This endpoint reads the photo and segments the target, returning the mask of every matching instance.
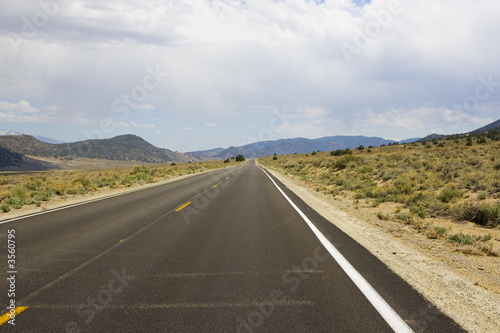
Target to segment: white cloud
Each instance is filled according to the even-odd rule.
[[[221,125],[214,123],[206,123],[205,126],[210,127],[218,127]]]
[[[20,100],[19,102],[15,103],[8,102],[4,101],[0,101],[0,122],[32,123],[47,123],[55,120],[54,117],[53,112],[41,112],[38,108],[34,107],[28,102],[24,100]]]
[[[419,107],[421,108],[403,109],[393,109],[383,112],[377,113],[369,109],[359,114],[363,119],[358,119],[358,123],[360,127],[413,129],[428,128],[439,125],[448,124],[455,127],[465,124],[472,124],[480,127],[492,122],[493,120],[489,118],[482,118],[452,109],[442,108],[437,108]]]
[[[281,110],[286,107],[295,118],[290,122],[289,135],[334,135],[339,132],[358,134],[373,133],[384,136],[388,128],[405,132],[410,136],[416,131],[465,129],[498,118],[500,101],[499,86],[493,86],[494,90],[475,111],[453,111],[455,105],[474,93],[480,76],[491,76],[496,83],[500,81],[499,19],[500,2],[488,0],[467,1],[443,0],[433,2],[401,0],[401,11],[391,14],[387,22],[378,23],[390,0],[374,0],[360,8],[350,0],[326,0],[322,2],[302,0],[273,1],[251,0],[136,1],[132,0],[111,3],[95,0],[74,0],[60,7],[60,11],[32,37],[23,36],[23,17],[31,18],[40,8],[37,2],[0,0],[0,73],[0,100],[17,100],[21,102],[0,105],[0,121],[39,122],[55,121],[77,127],[79,118],[97,121],[108,117],[119,118],[118,128],[134,130],[148,127],[152,121],[168,119],[178,128],[195,118],[208,122],[195,133],[205,140],[209,124],[238,128],[267,122],[273,109]],[[353,56],[350,65],[341,50],[342,43],[354,44],[359,33],[371,26],[378,29]],[[114,100],[135,94],[138,99],[129,101],[141,110],[155,110],[154,120],[149,112],[133,112],[134,107],[127,107],[134,117],[114,113],[111,105]],[[156,81],[146,69],[158,67],[171,75]],[[209,138],[215,147],[226,144],[227,137]],[[30,105],[50,105],[37,108]],[[161,139],[170,144],[166,136]]]
[[[195,129],[191,127],[184,127],[179,129],[181,131],[195,131]]]
[[[30,103],[24,100],[20,100],[20,101],[16,103],[12,103],[3,101],[0,101],[0,110],[3,110],[7,112],[19,114],[24,114],[29,113],[27,114],[39,113],[40,111],[36,108],[30,105]]]

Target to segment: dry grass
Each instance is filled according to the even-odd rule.
[[[378,147],[361,150],[326,152],[260,158],[258,163],[285,174],[290,174],[300,178],[316,190],[343,200],[351,200],[354,207],[375,210],[381,220],[391,220],[410,225],[429,237],[447,239],[441,230],[432,225],[433,218],[447,218],[457,222],[470,221],[487,228],[498,229],[500,220],[500,142],[488,140],[486,143],[467,146],[466,138],[457,139],[441,140],[423,144],[419,143]],[[487,251],[483,241],[475,241],[486,254],[495,255],[496,253]]]
[[[132,167],[105,169],[69,171],[52,171],[33,173],[0,175],[0,214],[29,205],[41,206],[43,202],[49,201],[55,198],[64,198],[94,193],[104,189],[115,189],[131,187],[137,185],[157,182],[180,176],[229,166],[222,161],[212,161],[206,162],[188,163],[173,165],[136,166]]]

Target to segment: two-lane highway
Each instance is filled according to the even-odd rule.
[[[0,264],[7,279],[7,233],[15,229],[16,259],[15,301],[18,312],[14,326],[4,322],[0,329],[21,332],[394,332],[462,332],[460,327],[430,304],[366,250],[312,210],[280,183],[251,161],[245,165],[210,172],[156,187],[0,224]],[[0,287],[2,309],[7,306],[12,298],[6,296],[11,283],[3,278]],[[338,251],[347,263],[332,255],[332,248]],[[370,289],[365,289],[356,279],[356,272]],[[329,239],[328,244],[319,240],[317,232]],[[394,311],[388,317],[384,311]]]

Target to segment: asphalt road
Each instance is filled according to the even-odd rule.
[[[263,170],[251,161],[244,165],[206,173],[152,188],[0,224],[0,263],[4,277],[0,280],[1,306],[6,308],[13,299],[16,307],[15,326],[7,322],[0,326],[0,331],[31,332],[394,332],[464,332],[459,326],[440,312],[366,250],[319,215],[275,179],[283,194]],[[8,273],[8,248],[13,246],[15,240],[15,273]],[[331,241],[326,246],[317,238],[318,231]],[[316,230],[316,235],[297,209],[301,211]],[[329,252],[338,250],[342,258],[334,258]],[[296,210],[283,193],[297,206]],[[15,296],[7,295],[14,288]],[[5,279],[13,275],[16,281]],[[363,282],[357,280],[357,272]]]

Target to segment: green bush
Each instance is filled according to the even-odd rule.
[[[450,235],[447,239],[448,242],[455,242],[461,244],[468,245],[472,245],[477,242],[485,242],[491,240],[492,237],[491,234],[486,235],[482,236],[478,235],[474,235],[459,233],[461,234],[458,234]]]
[[[500,203],[495,206],[487,204],[480,205],[475,218],[473,222],[486,226],[497,226],[500,222]]]
[[[12,196],[21,200],[25,200],[28,196],[28,192],[25,188],[21,187],[16,187],[11,190],[11,194]]]
[[[419,205],[420,206],[416,206],[410,207],[410,212],[423,219],[424,218],[426,218],[428,214],[426,207]]]
[[[463,192],[459,191],[456,187],[453,186],[449,186],[444,188],[438,196],[439,200],[445,203],[449,203],[453,201],[458,198],[460,198],[463,196]]]
[[[16,197],[12,197],[8,199],[7,199],[6,203],[10,206],[14,207],[16,209],[20,209],[25,203],[24,201]]]
[[[71,182],[78,187],[78,182],[82,187],[87,188],[91,186],[91,181],[84,176],[77,178]]]
[[[414,193],[414,190],[412,185],[409,179],[405,176],[398,176],[394,181],[392,185],[387,190],[389,194],[400,195],[400,194],[405,195],[410,195]]]
[[[402,212],[397,214],[396,213],[395,217],[397,220],[404,221],[410,221],[411,219],[411,215],[408,213]]]
[[[7,203],[3,203],[0,207],[1,210],[5,213],[10,211],[11,210],[9,205]]]
[[[339,156],[348,155],[352,155],[352,151],[348,148],[344,150],[343,149],[339,149],[334,151],[331,151],[330,154],[332,156]]]
[[[444,236],[448,231],[444,228],[437,226],[438,227],[434,227],[436,228],[434,229],[438,235]]]
[[[448,236],[447,241],[448,242],[455,242],[460,244],[469,245],[473,245],[475,241],[472,235],[460,233],[461,234],[456,234]]]
[[[344,155],[339,158],[333,163],[333,168],[337,170],[342,170],[346,168],[350,163],[356,163],[359,159],[356,157],[352,155]]]
[[[458,220],[464,220],[473,222],[480,225],[493,227],[498,225],[500,222],[500,203],[495,205],[485,204],[478,205],[480,204],[470,201],[466,203],[458,205],[453,208],[454,217]]]

